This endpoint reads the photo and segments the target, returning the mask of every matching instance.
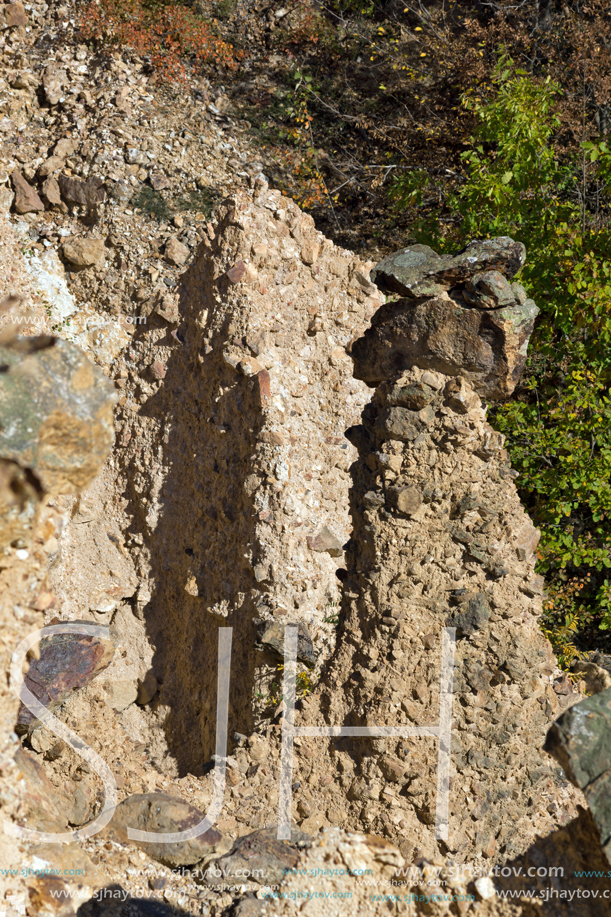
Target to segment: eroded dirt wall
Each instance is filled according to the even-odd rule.
[[[382,299],[368,279],[369,268],[316,233],[312,220],[288,200],[262,184],[252,193],[239,195],[222,206],[192,265],[183,276],[178,297],[159,297],[144,307],[150,317],[146,327],[137,329],[126,360],[126,397],[118,418],[120,463],[133,522],[128,542],[141,580],[133,609],[143,619],[154,653],[152,668],[161,686],[157,702],[167,711],[166,729],[169,744],[181,767],[197,772],[213,751],[218,626],[233,626],[231,731],[249,732],[253,725],[252,693],[275,667],[273,659],[255,651],[257,620],[302,622],[322,659],[333,649],[334,626],[323,621],[337,612],[340,584],[335,571],[344,567],[342,547],[350,535],[348,495],[354,448],[343,436],[346,425],[356,421],[369,396],[367,386],[354,380],[346,347],[363,329]]]

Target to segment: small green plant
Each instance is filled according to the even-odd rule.
[[[256,692],[255,695],[259,700],[263,701],[265,707],[278,707],[283,701],[282,686],[280,682],[273,681],[267,694],[260,692]],[[315,686],[312,674],[305,669],[297,674],[296,679],[296,699],[301,699],[311,694]],[[277,671],[279,673],[283,671],[284,665],[279,665]]]
[[[235,7],[235,0],[220,0],[215,7],[215,13],[217,18],[223,21],[226,21],[230,19]]]
[[[209,218],[220,197],[213,191],[206,189],[199,191],[189,191],[176,198],[166,198],[159,192],[150,187],[144,185],[132,202],[134,209],[147,213],[153,219],[163,222],[167,222],[177,213],[183,211],[201,212]]]
[[[133,209],[144,212],[160,222],[170,220],[173,214],[173,210],[167,200],[159,192],[148,186],[143,186],[132,202]]]

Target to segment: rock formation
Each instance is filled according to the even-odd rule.
[[[142,628],[140,638],[156,648],[150,668],[161,686],[157,702],[170,712],[165,726],[169,744],[181,767],[199,773],[214,750],[214,697],[218,627],[234,627],[231,688],[234,731],[249,733],[254,723],[253,693],[266,696],[278,666],[272,652],[253,652],[254,646],[271,648],[261,637],[261,621],[283,627],[287,621],[299,623],[323,660],[333,648],[334,625],[324,620],[337,614],[340,582],[336,575],[349,534],[349,469],[357,451],[343,436],[346,424],[356,423],[369,396],[366,385],[354,380],[347,345],[363,331],[382,298],[367,278],[370,268],[323,238],[295,203],[261,185],[254,195],[237,195],[221,207],[178,292],[143,303],[148,324],[136,328],[128,360],[130,388],[138,387],[140,404],[124,398],[116,420],[122,459],[120,482],[128,496],[134,537],[129,546],[140,583],[133,607]],[[81,566],[77,545],[65,564]]]
[[[549,724],[571,697],[554,691],[554,658],[538,626],[543,582],[533,571],[539,534],[521,507],[503,438],[486,423],[485,412],[458,352],[444,363],[445,374],[417,364],[428,345],[415,337],[414,325],[395,322],[398,313],[410,315],[411,300],[383,306],[374,317],[371,329],[352,348],[356,377],[372,379],[371,366],[386,377],[363,413],[362,422],[346,432],[360,452],[352,471],[351,511],[354,527],[347,553],[347,568],[337,650],[314,697],[306,700],[300,722],[363,726],[436,725],[439,718],[441,628],[456,628],[449,837],[445,848],[459,861],[481,856],[494,860],[523,852],[538,832],[548,831],[553,823],[545,804],[550,793],[566,801],[565,820],[573,811],[562,773],[542,762],[541,749]],[[349,800],[347,823],[401,840],[405,853],[419,855],[435,850],[436,738],[405,739],[337,739],[326,749]],[[479,263],[459,255],[419,288],[413,272],[408,275],[418,294],[430,292],[434,298],[416,301],[424,325],[436,324],[438,341],[448,327],[441,324],[439,285],[475,284]],[[467,248],[466,252],[493,251],[495,268],[513,271],[524,261],[521,247],[506,239]],[[379,353],[378,343],[392,339],[394,351],[403,354],[398,373]],[[326,740],[311,739],[299,752],[306,767]],[[313,791],[311,806],[334,822],[333,809]],[[386,279],[394,255],[375,270]],[[490,383],[480,379],[480,386],[490,395]],[[469,309],[460,307],[467,324]]]
[[[605,698],[570,707],[580,696],[557,668],[537,625],[543,583],[533,572],[538,535],[519,504],[502,438],[487,425],[481,401],[509,396],[522,369],[536,308],[513,278],[525,259],[524,247],[508,238],[471,243],[454,256],[411,245],[373,267],[325,240],[295,204],[265,186],[258,154],[230,116],[154,89],[143,60],[117,51],[107,60],[72,42],[69,9],[35,2],[0,6],[3,48],[0,171],[0,219],[3,376],[0,476],[1,567],[0,664],[7,673],[12,649],[33,629],[58,620],[110,625],[111,645],[89,638],[44,640],[27,682],[107,762],[116,778],[119,809],[108,831],[75,845],[20,845],[0,834],[0,867],[32,869],[22,881],[0,873],[0,911],[58,917],[188,913],[230,917],[329,913],[327,894],[335,894],[334,913],[476,914],[480,917],[557,916],[558,902],[499,901],[494,891],[547,892],[549,880],[527,870],[563,866],[566,889],[584,884],[572,871],[606,871],[596,823],[607,843]],[[22,712],[4,677],[0,686],[0,816],[41,830],[62,831],[88,824],[101,812],[101,782],[58,737]],[[296,738],[291,842],[276,838],[282,737],[286,728],[281,669],[287,624],[298,624],[297,657],[306,696],[297,702],[297,725],[433,726],[438,723],[442,629],[456,631],[448,838],[435,838],[438,738]],[[197,823],[212,801],[218,631],[234,627],[229,751],[223,812],[206,838],[170,846],[130,841],[127,826],[174,831]],[[540,750],[548,724],[568,707],[547,740],[593,805],[572,819],[580,794]],[[593,716],[601,739],[583,763],[574,752]],[[609,672],[589,661],[581,671],[588,691],[608,687]],[[571,916],[600,917],[593,895],[570,901]],[[101,468],[111,436],[111,385],[118,389],[115,448]],[[502,882],[487,874],[492,865],[523,871]],[[264,876],[246,890],[243,869],[261,866]],[[218,189],[230,197],[206,223]],[[586,881],[601,896],[610,883],[599,875]],[[455,901],[431,901],[431,889],[454,894]],[[456,876],[455,864],[478,867],[476,875]],[[278,885],[280,898],[266,900],[266,882]],[[202,878],[213,859],[222,876]],[[381,901],[378,892],[419,896]]]
[[[416,245],[388,257],[376,267],[373,276],[381,289],[406,298],[388,301],[374,316],[371,326],[354,347],[355,375],[374,386],[413,366],[453,376],[462,375],[484,399],[501,400],[510,396],[524,368],[528,342],[538,310],[521,285],[508,282],[525,262],[525,247],[507,237],[470,244],[457,255],[440,256],[427,246]]]

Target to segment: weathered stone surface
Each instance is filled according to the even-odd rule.
[[[467,303],[482,309],[494,309],[514,306],[518,304],[512,285],[507,280],[499,271],[487,271],[473,275],[467,282],[463,291],[463,296]]]
[[[584,792],[601,837],[601,843],[607,860],[611,863],[611,687],[582,701],[561,715],[549,730],[544,747],[560,764],[571,781]]]
[[[389,405],[405,407],[413,411],[418,411],[428,406],[434,398],[434,393],[428,385],[421,383],[408,386],[396,386],[389,392],[388,401]]]
[[[17,0],[17,2],[4,5],[4,15],[7,27],[12,27],[16,28],[22,26],[26,26],[29,20],[23,4]]]
[[[310,549],[315,552],[323,553],[327,553],[331,556],[338,557],[342,556],[343,552],[343,547],[339,538],[325,525],[316,535],[307,537],[307,542]]]
[[[39,86],[39,80],[38,76],[26,70],[17,73],[13,76],[9,76],[9,84],[15,89],[22,89],[32,92]]]
[[[29,670],[25,676],[25,684],[34,696],[52,712],[76,690],[89,684],[96,676],[110,665],[114,654],[114,648],[111,642],[92,636],[72,634],[56,634],[43,639],[40,644],[40,658],[31,660]],[[30,727],[36,720],[32,713],[22,704],[17,721],[20,727]]]
[[[538,310],[530,299],[522,305],[486,311],[468,307],[446,296],[438,296],[427,301],[398,300],[382,306],[373,317],[371,326],[353,346],[351,353],[355,368],[355,376],[373,386],[414,366],[448,375],[464,377],[482,397],[501,400],[510,396],[524,368],[528,342]]]
[[[389,438],[404,442],[412,442],[422,433],[427,424],[427,420],[432,419],[428,412],[421,418],[420,413],[401,407],[390,407],[380,414],[379,426]]]
[[[455,255],[438,255],[428,246],[417,244],[389,256],[379,263],[371,274],[371,279],[385,293],[397,293],[410,298],[433,297],[463,283],[477,273],[496,271],[508,278],[514,276],[524,263],[526,255],[524,246],[508,237],[500,237],[494,239],[472,242]]]
[[[120,713],[136,701],[138,694],[138,687],[136,681],[122,680],[113,680],[106,683],[104,687],[108,698],[108,702],[112,708]]]
[[[276,827],[259,830],[239,838],[235,841],[229,854],[211,862],[206,882],[212,886],[225,884],[229,881],[238,882],[242,881],[255,882],[261,885],[275,885],[281,882],[288,871],[294,869],[302,852],[312,844],[312,838],[304,832],[293,828],[290,841],[281,841],[277,839]],[[220,876],[215,876],[213,871],[220,872]]]
[[[79,269],[83,269],[94,266],[98,266],[103,262],[106,252],[104,241],[100,239],[83,238],[63,243],[62,252],[67,261],[75,268]]]
[[[446,622],[447,627],[455,627],[457,636],[470,636],[486,625],[490,618],[491,612],[490,603],[485,593],[479,593],[475,595],[470,594],[465,590],[459,590],[454,597],[459,608]]]
[[[417,488],[407,486],[399,487],[390,487],[387,492],[387,499],[390,506],[394,508],[402,515],[410,516],[417,512],[423,501],[421,492]]]
[[[78,142],[69,138],[60,138],[53,149],[53,156],[63,160],[75,153],[78,147]]]
[[[561,788],[560,771],[543,767],[540,749],[550,723],[576,696],[558,696],[549,681],[555,667],[551,648],[538,627],[542,598],[531,590],[535,558],[518,544],[531,545],[538,534],[522,508],[498,437],[486,422],[482,403],[467,380],[415,367],[382,383],[364,412],[356,441],[360,455],[353,469],[352,509],[354,528],[346,553],[347,574],[341,612],[342,630],[347,636],[298,716],[297,725],[420,725],[438,723],[442,628],[456,627],[449,832],[445,849],[467,861],[474,855],[494,861],[524,852],[537,836],[551,831],[556,817],[547,808],[550,798],[573,814],[571,792]],[[323,809],[345,827],[394,837],[408,850],[435,850],[436,767],[429,746],[386,739],[315,745],[315,749],[296,747],[296,756],[309,775],[317,760],[346,791],[353,806],[336,816],[313,779],[308,778],[308,804],[313,812]],[[388,419],[414,427],[418,436],[388,436]],[[416,516],[398,512],[394,504],[414,492]],[[428,403],[418,411],[396,404],[397,400],[418,407],[424,394]],[[508,769],[514,781],[506,787]]]
[[[66,830],[68,823],[65,801],[49,779],[40,761],[22,748],[18,748],[15,757],[15,761],[26,784],[27,790],[25,795],[26,805],[26,810],[24,814],[24,825],[30,828],[45,831],[61,832]]]
[[[285,625],[275,622],[261,621],[258,630],[256,648],[284,661],[284,651]],[[310,636],[305,626],[299,622],[298,629],[297,660],[309,666],[313,666],[316,662],[317,656]]]
[[[5,186],[0,186],[0,212],[9,213],[15,199],[15,193]]]
[[[165,257],[168,262],[176,266],[181,266],[185,264],[190,254],[190,250],[175,237],[171,237],[166,244],[165,253]]]
[[[62,99],[64,88],[68,81],[66,70],[60,66],[57,62],[53,61],[45,68],[43,75],[43,86],[46,98],[50,105],[56,105]]]
[[[11,177],[15,194],[15,202],[14,204],[16,212],[22,214],[33,212],[44,211],[44,204],[37,193],[19,171],[15,170],[11,173]]]
[[[52,176],[48,176],[42,184],[42,194],[49,207],[58,208],[62,207],[62,200],[59,185],[56,178]]]
[[[157,172],[150,175],[150,183],[154,190],[158,191],[166,189],[171,186],[171,182],[165,174]]]
[[[38,174],[39,178],[45,178],[52,173],[57,171],[63,167],[64,159],[60,157],[53,155],[46,160],[38,169]]]
[[[86,207],[88,211],[95,211],[98,204],[105,200],[105,188],[103,180],[98,177],[92,177],[84,181],[67,176],[62,173],[58,176],[58,181],[62,197],[68,204],[74,204]]]
[[[0,454],[33,472],[45,491],[55,493],[69,493],[87,487],[99,471],[113,442],[113,406],[117,397],[114,387],[104,374],[88,360],[75,345],[53,338],[28,338],[12,348],[0,347],[0,361],[6,369],[0,376]]]
[[[204,814],[193,806],[179,798],[163,793],[132,794],[117,807],[110,825],[105,830],[106,834],[122,842],[138,846],[145,850],[150,857],[170,867],[193,866],[207,860],[216,853],[220,852],[223,842],[222,835],[213,828],[191,840],[175,843],[159,843],[139,842],[128,839],[127,832],[128,827],[144,831],[159,833],[176,833],[194,827],[203,820]]]

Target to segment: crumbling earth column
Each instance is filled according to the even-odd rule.
[[[438,724],[442,628],[456,627],[451,760],[449,838],[440,851],[457,861],[514,856],[523,851],[537,833],[548,832],[554,824],[548,810],[552,799],[562,824],[573,810],[560,770],[542,763],[541,751],[549,723],[571,699],[554,693],[552,649],[538,628],[543,580],[533,571],[539,534],[522,508],[502,436],[489,427],[481,398],[510,393],[519,377],[536,308],[509,279],[524,261],[524,248],[508,238],[474,245],[454,258],[421,257],[423,247],[417,247],[421,275],[434,289],[381,307],[367,333],[352,348],[356,376],[379,385],[359,424],[346,433],[360,454],[352,469],[351,511],[354,529],[347,555],[347,572],[337,651],[322,678],[320,688],[297,716],[297,725],[429,726]],[[398,840],[406,857],[435,853],[437,738],[421,737],[405,739],[302,739],[297,751],[300,772],[308,776],[307,804],[322,824],[339,821],[345,793],[349,800],[340,822]],[[311,776],[319,768],[336,770],[340,787],[324,789]],[[478,289],[487,302],[472,305]],[[515,327],[522,327],[522,341],[516,346]],[[493,324],[500,333],[493,340],[488,333]]]

